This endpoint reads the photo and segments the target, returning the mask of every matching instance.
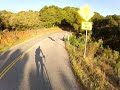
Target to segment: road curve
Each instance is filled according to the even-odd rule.
[[[69,62],[69,58],[67,52],[66,52],[64,43],[62,39],[66,32],[64,30],[63,32],[47,34],[42,36],[37,37],[28,41],[13,47],[0,55],[0,90],[80,90],[70,67]]]

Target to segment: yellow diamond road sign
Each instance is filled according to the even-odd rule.
[[[83,18],[84,19],[86,20],[84,21],[90,21],[88,20],[94,16],[94,12],[90,9],[88,5],[84,5],[86,6],[81,7],[79,11],[78,12]]]
[[[82,26],[81,29],[86,30],[92,30],[92,22],[82,22]]]

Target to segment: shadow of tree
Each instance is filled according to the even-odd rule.
[[[40,50],[40,46],[36,49],[35,54],[36,69],[37,81],[38,86],[39,84],[39,89],[42,90],[52,90],[52,88],[49,77],[47,71],[45,64],[44,66],[44,61],[42,60],[45,60],[45,57],[41,49]],[[38,90],[38,89],[37,88],[37,90]]]
[[[23,77],[24,73],[23,75],[24,69],[24,68],[28,60],[28,56],[29,58],[28,54],[25,54],[23,58],[20,58],[23,60],[20,60],[13,65],[9,70],[3,77],[0,81],[0,90],[19,90],[19,86]],[[6,51],[6,53],[3,53],[0,57],[3,61],[6,59],[6,61],[2,67],[0,69],[0,73],[10,64],[11,64],[12,61],[16,60],[16,58],[18,58],[23,52],[19,49],[16,50],[12,53],[9,55],[7,55],[11,52],[10,51]]]
[[[1,54],[0,55],[0,61],[3,60],[9,55],[10,51],[9,49],[8,51],[6,51]]]
[[[64,48],[64,46],[56,41],[56,40],[51,37],[48,37],[49,39],[56,43]],[[64,41],[62,37],[61,40],[59,37],[59,39],[62,41]]]
[[[11,55],[9,50],[0,55],[0,59],[2,62],[0,64],[0,72],[7,66],[14,60],[22,54],[21,50],[19,49],[15,50],[12,54],[11,52]],[[9,56],[9,54],[10,54],[10,55]]]
[[[52,37],[48,37],[50,40],[51,38],[51,40],[56,42]]]
[[[9,50],[7,51],[6,51],[1,54],[0,55],[0,69],[3,65],[3,63],[5,63],[7,58],[11,51]]]
[[[63,73],[65,72],[60,71],[60,74],[62,81],[63,86],[64,84],[65,90],[81,90],[83,89],[79,89],[78,85],[71,80],[69,76],[68,78],[68,76]]]

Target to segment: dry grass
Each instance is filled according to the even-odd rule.
[[[5,32],[1,32],[0,35],[0,53],[1,53],[6,50],[15,45],[19,43],[24,42],[24,41],[37,36],[45,34],[51,32],[61,31],[61,29],[60,28],[56,28],[44,29],[46,28],[42,29],[32,30],[18,31]]]
[[[89,57],[85,59],[84,59],[82,54],[81,54],[82,52],[80,51],[75,47],[68,43],[66,43],[66,47],[69,53],[72,66],[73,70],[74,71],[76,76],[77,76],[79,82],[82,84],[83,88],[83,89],[88,90],[117,90],[117,88],[113,86],[114,85],[110,82],[109,81],[107,77],[105,72],[102,70],[101,69],[97,64],[95,60],[93,60],[93,54],[88,53],[90,54],[86,55]],[[92,50],[96,50],[94,49],[90,49],[92,53]],[[89,49],[91,47],[88,47],[88,51]],[[92,57],[90,56],[91,54],[92,56]]]

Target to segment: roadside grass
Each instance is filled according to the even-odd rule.
[[[18,31],[4,32],[0,32],[0,53],[1,53],[18,44],[30,39],[34,37],[36,37],[40,35],[43,35],[47,33],[54,32],[56,32],[63,31],[59,28],[55,27],[56,28],[52,28],[46,29],[46,28],[34,30],[28,30],[22,31]]]
[[[115,84],[115,80],[112,80],[108,74],[112,75],[113,74],[115,73],[110,71],[112,70],[113,72],[112,66],[109,65],[111,64],[108,64],[103,61],[103,62],[98,59],[94,56],[100,46],[100,43],[98,42],[93,43],[92,41],[92,43],[88,43],[87,52],[88,50],[87,54],[87,58],[84,59],[83,57],[83,53],[84,49],[82,48],[77,47],[73,45],[69,42],[66,41],[66,48],[69,54],[70,60],[71,65],[74,73],[76,75],[77,79],[81,85],[80,86],[82,85],[83,90],[118,90],[119,86],[116,86]],[[104,58],[112,56],[113,55],[107,56],[109,55],[105,56],[103,54],[100,58],[104,59]],[[116,57],[112,58],[113,62],[116,58],[114,58]],[[109,52],[109,54],[113,54],[115,53]],[[102,53],[105,54],[105,53],[106,52]],[[108,58],[107,60],[109,60]],[[109,74],[108,72],[109,70]],[[101,64],[102,63],[104,64]]]

